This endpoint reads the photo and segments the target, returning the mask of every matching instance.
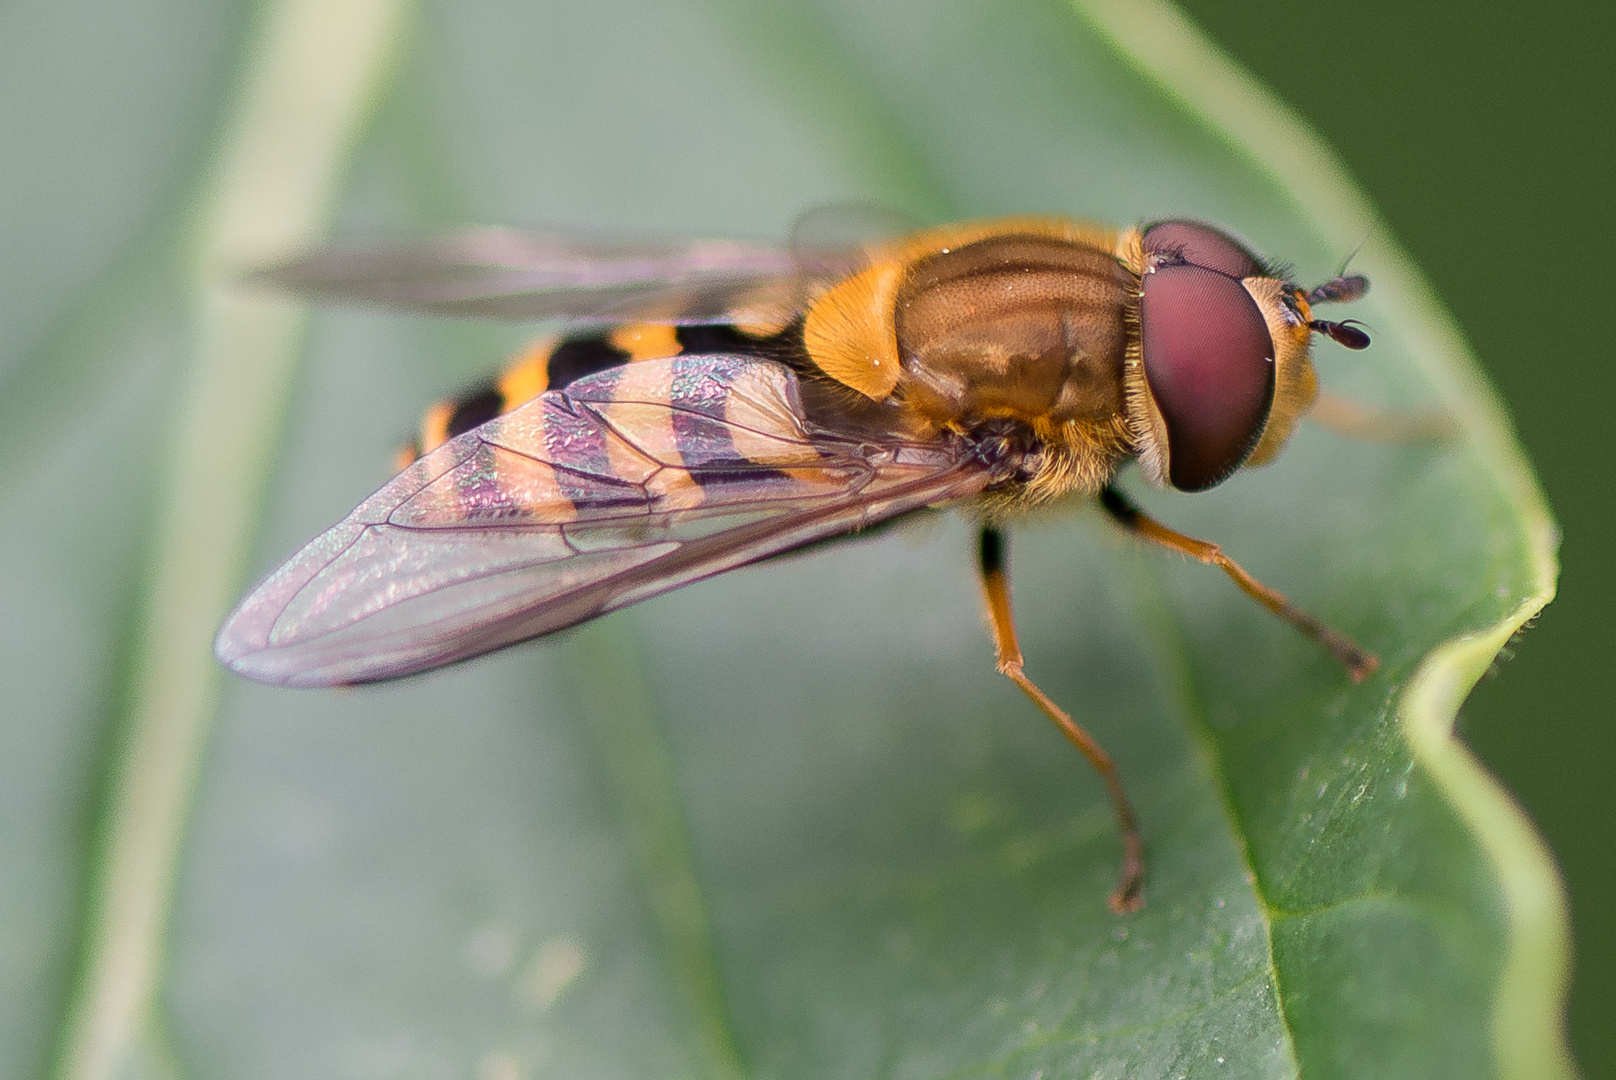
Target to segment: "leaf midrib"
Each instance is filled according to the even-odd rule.
[[[1251,858],[1248,834],[1227,779],[1206,708],[1191,669],[1185,635],[1174,618],[1158,576],[1145,568],[1145,553],[1134,553],[1123,576],[1133,596],[1145,627],[1145,637],[1156,646],[1157,658],[1165,673],[1165,682],[1171,687],[1182,725],[1206,776],[1216,792],[1228,833],[1235,845],[1262,922],[1266,973],[1273,988],[1275,1004],[1284,1038],[1284,1051],[1293,1075],[1300,1075],[1300,1062],[1297,1055],[1283,981],[1273,955],[1275,908],[1261,886],[1262,878]]]

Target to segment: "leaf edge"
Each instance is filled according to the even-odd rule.
[[[1571,967],[1570,920],[1565,890],[1552,854],[1524,810],[1453,733],[1459,707],[1502,650],[1556,595],[1559,534],[1539,485],[1515,440],[1512,423],[1445,307],[1336,155],[1301,117],[1235,63],[1168,0],[1068,0],[1073,10],[1114,47],[1118,54],[1290,193],[1301,211],[1344,251],[1369,234],[1364,254],[1399,324],[1411,331],[1411,352],[1426,378],[1444,394],[1521,526],[1530,589],[1500,621],[1440,643],[1428,653],[1400,696],[1397,711],[1404,739],[1417,763],[1429,774],[1472,835],[1497,876],[1508,925],[1505,957],[1494,993],[1492,1045],[1500,1076],[1513,1080],[1572,1080],[1580,1075],[1569,1048],[1564,1022]]]

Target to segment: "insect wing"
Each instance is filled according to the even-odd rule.
[[[454,315],[526,320],[550,318],[606,322],[641,321],[693,324],[732,321],[759,321],[800,305],[806,282],[793,255],[778,246],[727,240],[640,241],[484,229],[467,231],[420,244],[326,250],[258,273],[257,278],[319,298]]]
[[[802,271],[837,278],[856,272],[869,264],[872,255],[922,227],[922,223],[900,212],[878,204],[843,202],[819,206],[801,213],[793,225],[788,245],[797,266]]]
[[[367,682],[419,672],[556,630],[722,571],[928,506],[978,494],[989,480],[976,461],[941,443],[878,442],[819,428],[804,418],[794,373],[781,364],[742,356],[708,355],[641,362],[586,377],[459,436],[412,465],[339,524],[308,545],[249,595],[219,630],[215,652],[234,671],[259,681],[304,687]]]

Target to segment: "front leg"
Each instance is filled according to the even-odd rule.
[[[1448,414],[1437,409],[1390,410],[1366,407],[1338,394],[1322,391],[1317,397],[1308,413],[1308,418],[1341,437],[1355,441],[1395,445],[1446,441],[1456,436],[1458,429],[1455,420]]]
[[[1105,487],[1100,494],[1100,503],[1116,522],[1135,536],[1221,568],[1244,592],[1294,627],[1326,648],[1344,665],[1355,682],[1361,682],[1379,667],[1376,657],[1314,617],[1293,606],[1281,593],[1262,584],[1226,555],[1218,545],[1177,532],[1152,519],[1113,487]]]

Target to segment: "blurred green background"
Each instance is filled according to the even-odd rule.
[[[1611,850],[1616,797],[1609,775],[1616,756],[1611,704],[1616,695],[1611,463],[1616,455],[1610,411],[1616,399],[1610,314],[1616,294],[1616,216],[1611,207],[1616,188],[1616,6],[1606,4],[1508,5],[1380,0],[1306,10],[1212,0],[1185,0],[1181,5],[1229,52],[1306,117],[1337,150],[1447,303],[1509,405],[1564,533],[1560,595],[1515,647],[1516,655],[1480,685],[1460,716],[1463,734],[1529,810],[1559,858],[1569,889],[1578,950],[1570,1017],[1573,1045],[1588,1077],[1616,1076],[1616,863]]]

